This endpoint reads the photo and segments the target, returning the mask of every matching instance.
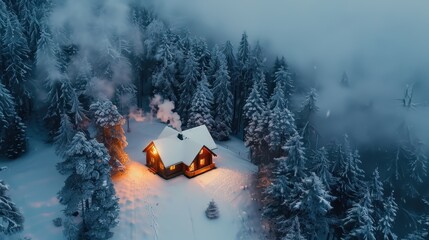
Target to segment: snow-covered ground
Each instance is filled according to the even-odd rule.
[[[259,225],[259,212],[249,190],[243,190],[242,186],[251,185],[251,176],[256,172],[257,168],[246,160],[247,152],[240,140],[236,139],[226,142],[220,143],[215,151],[219,155],[214,160],[218,168],[191,179],[181,176],[169,180],[165,180],[149,172],[144,164],[145,156],[141,151],[151,140],[156,138],[165,125],[154,121],[135,122],[131,121],[131,132],[126,134],[129,145],[126,149],[130,157],[131,161],[125,174],[114,177],[115,188],[120,199],[121,212],[119,225],[115,230],[114,240],[147,239],[169,240],[194,239],[224,239],[261,239]],[[55,165],[59,160],[55,154],[52,146],[31,135],[30,150],[24,157],[13,161],[1,160],[0,166],[8,166],[7,170],[0,173],[0,179],[4,179],[11,187],[10,194],[17,204],[22,210],[26,219],[24,232],[10,239],[16,239],[23,236],[28,236],[35,240],[64,239],[61,228],[53,227],[52,220],[56,217],[61,217],[62,206],[57,203],[56,194],[63,184],[64,178],[55,170]],[[208,220],[205,216],[204,212],[212,198],[217,203],[220,213],[220,218],[215,220]]]

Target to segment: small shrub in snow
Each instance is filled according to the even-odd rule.
[[[207,217],[207,218],[211,219],[215,219],[219,217],[219,211],[217,206],[215,202],[214,201],[213,199],[209,204],[209,205],[205,212]]]
[[[53,218],[53,222],[54,226],[59,227],[63,226],[62,225],[62,218],[59,217],[54,219]]]

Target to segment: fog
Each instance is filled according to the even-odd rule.
[[[325,135],[349,133],[358,141],[369,142],[397,136],[399,125],[405,121],[423,142],[429,143],[429,107],[417,107],[418,103],[427,103],[429,99],[429,2],[421,0],[411,1],[387,0],[374,1],[370,0],[356,1],[333,0],[329,1],[311,0],[303,1],[269,0],[205,0],[155,0],[153,5],[162,18],[168,19],[173,26],[181,27],[186,26],[195,32],[220,43],[227,39],[232,40],[236,47],[243,31],[246,31],[251,42],[260,41],[268,57],[268,62],[272,61],[274,55],[284,55],[298,76],[299,81],[303,81],[309,87],[316,87],[319,92],[320,113],[325,119],[320,119],[321,131]],[[397,99],[404,97],[406,85],[415,83],[413,100],[416,104],[415,109],[406,110]],[[338,84],[344,71],[349,75],[350,87],[346,89]]]

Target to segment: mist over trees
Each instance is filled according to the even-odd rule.
[[[68,177],[58,195],[66,217],[64,233],[68,239],[107,239],[112,237],[112,228],[117,225],[118,205],[110,175],[125,170],[128,157],[124,150],[127,144],[123,129],[124,119],[132,107],[148,108],[149,99],[156,94],[175,103],[185,129],[205,123],[215,139],[222,141],[234,137],[241,138],[250,151],[249,159],[259,167],[256,179],[262,218],[267,225],[266,234],[270,239],[313,239],[330,237],[340,239],[426,239],[429,235],[428,149],[425,140],[405,117],[401,124],[394,128],[394,138],[373,143],[361,142],[356,135],[336,126],[344,124],[341,119],[321,111],[319,92],[330,92],[345,95],[360,85],[345,72],[339,72],[334,86],[322,86],[306,82],[306,74],[299,75],[285,56],[268,50],[247,31],[236,39],[223,42],[205,38],[186,29],[176,27],[161,17],[153,9],[143,6],[137,1],[114,2],[90,1],[10,1],[0,0],[0,153],[9,158],[17,158],[27,150],[27,125],[44,125],[46,141],[55,143],[57,153],[63,160],[56,168]],[[412,97],[414,86],[410,85],[403,100],[406,111],[428,111],[424,108],[415,109]],[[350,105],[349,109],[371,114],[371,106]],[[331,126],[335,134],[327,133],[327,126]],[[86,17],[77,20],[77,11]],[[81,216],[77,223],[74,215]]]

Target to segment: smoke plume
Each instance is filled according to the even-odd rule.
[[[172,126],[174,128],[179,131],[181,131],[181,127],[182,121],[181,123],[180,117],[177,112],[172,112],[175,107],[174,102],[167,100],[163,100],[161,96],[157,94],[156,94],[152,100],[151,98],[150,105],[153,113],[157,112],[156,113],[156,117],[163,122],[168,124]]]

